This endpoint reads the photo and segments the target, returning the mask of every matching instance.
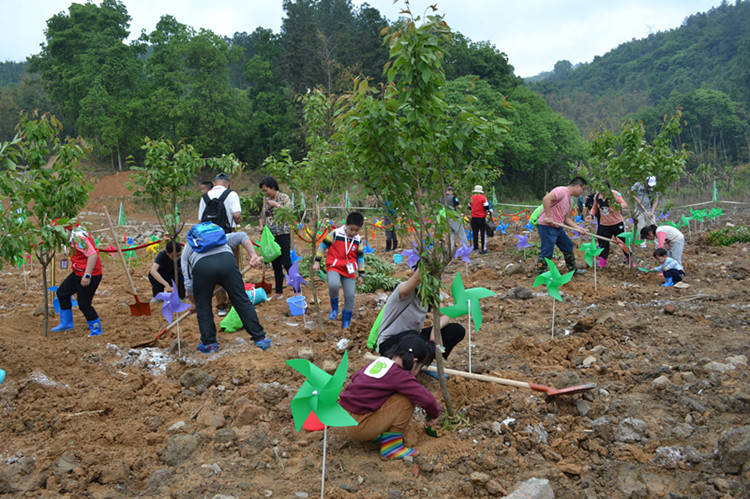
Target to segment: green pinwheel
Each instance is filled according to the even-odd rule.
[[[617,237],[623,240],[627,246],[631,248],[635,245],[639,245],[643,243],[645,241],[641,240],[638,240],[637,237],[634,243],[632,243],[633,237],[633,233],[631,232],[624,232],[622,233],[617,235]]]
[[[305,359],[295,359],[287,360],[286,364],[293,368],[306,378],[290,405],[295,425],[296,431],[304,428],[310,431],[322,430],[326,426],[355,426],[359,424],[338,403],[338,398],[346,378],[348,366],[348,352],[345,352],[341,362],[333,375],[329,374]]]
[[[562,276],[554,263],[549,259],[545,259],[550,270],[537,276],[532,287],[535,287],[542,284],[546,286],[547,291],[550,296],[559,301],[562,301],[559,289],[559,287],[569,282],[574,275],[575,271],[568,272]]]
[[[454,318],[469,314],[474,318],[475,331],[479,331],[482,323],[482,319],[480,303],[480,299],[496,295],[497,294],[488,289],[481,287],[465,289],[459,271],[456,275],[451,285],[451,293],[454,301],[454,305],[447,306],[440,309],[441,313],[449,317]]]
[[[593,262],[594,257],[599,255],[605,248],[597,248],[596,243],[592,241],[592,242],[582,244],[578,250],[584,252],[584,261],[591,267],[595,267]]]

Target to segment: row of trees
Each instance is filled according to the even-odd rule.
[[[126,44],[130,17],[120,0],[105,0],[100,3],[72,4],[68,10],[49,19],[43,51],[30,58],[31,77],[13,86],[0,88],[0,138],[12,138],[19,110],[38,109],[54,112],[66,126],[64,134],[86,136],[98,157],[109,159],[115,168],[123,168],[129,155],[142,162],[142,137],[162,137],[173,142],[187,141],[203,154],[213,157],[230,153],[253,168],[260,166],[265,158],[286,148],[293,159],[301,159],[308,147],[298,129],[302,110],[294,97],[320,85],[329,95],[347,91],[355,78],[367,78],[373,87],[388,80],[383,70],[389,55],[379,33],[390,24],[377,10],[365,4],[356,9],[349,0],[286,0],[283,5],[286,12],[279,35],[263,28],[224,39],[207,30],[194,29],[165,14],[151,33],[143,33],[136,43]],[[540,98],[522,87],[505,55],[486,42],[474,42],[454,32],[443,48],[447,102],[466,104],[488,119],[501,117],[514,123],[513,135],[493,161],[493,167],[506,173],[503,184],[528,183],[530,192],[538,196],[568,175],[567,160],[583,160],[583,144],[573,124],[550,110]]]

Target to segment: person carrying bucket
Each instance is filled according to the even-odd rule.
[[[90,332],[88,336],[99,336],[102,332],[101,321],[96,311],[92,305],[92,301],[102,277],[102,265],[98,250],[92,237],[77,224],[75,226],[69,225],[65,227],[69,232],[71,272],[57,289],[56,293],[60,306],[60,324],[52,328],[50,332],[62,332],[74,329],[71,297],[76,294],[79,308],[86,318]],[[52,225],[57,225],[56,219]]]
[[[364,216],[358,212],[352,212],[347,217],[345,225],[328,234],[318,247],[313,268],[315,272],[319,271],[323,256],[327,251],[326,260],[327,275],[331,305],[329,320],[334,320],[338,317],[339,301],[339,288],[343,286],[344,290],[344,306],[342,312],[342,327],[345,329],[349,327],[352,318],[356,284],[361,285],[365,270],[364,256],[361,239],[359,233],[364,223]]]

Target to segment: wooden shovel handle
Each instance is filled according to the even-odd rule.
[[[132,279],[129,273],[121,248],[119,244],[118,237],[116,233],[106,206],[103,206],[110,230],[111,230],[113,237],[115,246],[119,255],[124,269],[127,277],[131,286],[134,295],[137,295],[137,291]]]

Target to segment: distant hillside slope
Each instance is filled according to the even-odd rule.
[[[559,61],[550,77],[540,82],[528,82],[529,87],[543,95],[554,110],[560,112],[576,122],[585,138],[601,123],[611,129],[618,126],[622,117],[636,112],[646,106],[654,106],[674,92],[687,93],[703,87],[715,89],[727,94],[746,109],[750,110],[750,0],[738,1],[733,5],[725,3],[705,13],[698,13],[687,18],[681,27],[665,32],[655,33],[644,39],[624,43],[603,56],[596,56],[592,62],[572,68],[567,61]]]

